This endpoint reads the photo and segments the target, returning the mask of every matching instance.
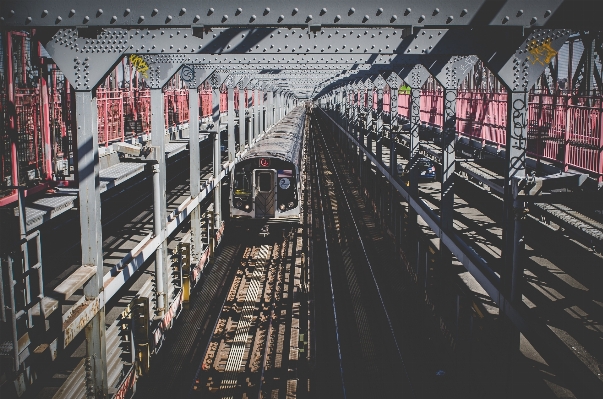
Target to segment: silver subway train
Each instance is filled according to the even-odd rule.
[[[301,177],[301,168],[306,112],[306,106],[299,106],[294,109],[260,138],[237,163],[232,171],[231,180],[230,205],[230,214],[232,219],[241,222],[245,220],[258,220],[266,223],[275,222],[298,222],[300,217],[302,184]]]

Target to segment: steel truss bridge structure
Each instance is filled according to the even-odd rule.
[[[575,189],[590,184],[597,188],[603,176],[603,136],[594,136],[594,166],[543,177],[527,174],[530,92],[552,65],[562,46],[578,34],[591,39],[572,83],[587,95],[601,92],[601,73],[594,59],[600,53],[600,1],[590,0],[487,0],[346,2],[333,0],[300,3],[280,0],[201,2],[192,0],[103,2],[64,0],[58,2],[3,0],[0,18],[3,41],[12,33],[27,32],[32,43],[41,45],[72,86],[75,109],[73,163],[79,189],[78,202],[82,252],[79,284],[85,295],[57,340],[49,343],[50,350],[57,354],[84,330],[87,344],[87,391],[90,398],[108,396],[104,305],[128,278],[117,278],[109,286],[103,271],[99,145],[98,105],[102,83],[124,59],[143,77],[149,93],[150,146],[148,160],[154,167],[155,228],[148,245],[156,255],[157,317],[165,317],[172,305],[167,297],[169,276],[166,238],[174,228],[172,221],[190,217],[193,242],[201,236],[200,202],[214,186],[201,190],[199,163],[200,124],[189,122],[190,158],[190,200],[180,214],[169,220],[166,206],[165,111],[164,89],[175,76],[188,88],[188,121],[199,121],[199,89],[213,92],[210,119],[205,127],[214,140],[214,182],[219,182],[247,145],[251,145],[264,127],[276,123],[292,106],[311,99],[329,112],[335,124],[368,148],[381,137],[394,137],[406,128],[410,133],[410,179],[408,187],[393,183],[407,200],[416,217],[420,216],[440,239],[444,263],[456,257],[486,291],[510,323],[509,352],[519,351],[519,333],[559,354],[554,361],[563,364],[567,350],[540,321],[531,319],[522,300],[523,262],[523,226],[527,203],[561,201],[572,193],[552,192],[560,188]],[[506,92],[504,146],[507,167],[501,187],[504,198],[504,269],[497,275],[453,229],[454,175],[456,162],[457,102],[462,84],[478,63],[488,70]],[[436,83],[442,92],[441,135],[442,178],[440,215],[436,215],[418,196],[418,183],[413,162],[419,158],[422,90],[428,80]],[[31,308],[52,303],[42,293],[27,287],[27,302],[20,311],[14,303],[3,303],[2,318],[11,327],[12,379],[28,380],[27,347],[23,333],[32,327]],[[603,382],[577,361],[568,372],[584,389],[602,389]],[[12,167],[6,187],[21,205],[24,193],[17,167]],[[21,222],[18,229],[20,258],[27,258],[28,243],[36,239]],[[220,154],[220,126],[226,123],[228,164],[222,165]],[[400,93],[407,94],[408,127],[404,127],[398,115]],[[12,279],[4,283],[3,300],[17,292]],[[25,286],[40,266],[26,263]],[[17,159],[17,145],[7,146],[3,157]],[[248,125],[236,122],[247,113],[254,120]],[[193,243],[191,257],[197,261],[202,255]],[[240,153],[236,148],[235,125],[239,125]],[[219,189],[213,191],[216,210],[221,201]],[[213,228],[221,227],[221,215],[216,211]],[[14,267],[5,261],[3,269]]]

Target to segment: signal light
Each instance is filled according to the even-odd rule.
[[[270,160],[267,158],[261,158],[260,157],[259,162],[260,167],[269,167],[270,163]]]

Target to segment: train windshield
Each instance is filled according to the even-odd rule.
[[[250,179],[244,171],[235,171],[234,186],[234,195],[251,195],[251,188]]]
[[[263,172],[259,173],[259,191],[262,192],[268,192],[272,190],[272,174],[268,172]]]

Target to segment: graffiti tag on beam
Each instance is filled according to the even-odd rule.
[[[149,66],[145,60],[140,56],[136,54],[132,54],[129,56],[129,60],[136,71],[140,73],[144,78],[148,78],[148,74]]]
[[[540,63],[541,65],[545,66],[549,64],[554,56],[556,56],[558,52],[550,46],[552,39],[548,39],[539,44],[536,40],[531,41],[527,47],[528,53],[529,53],[527,57],[532,64]]]

